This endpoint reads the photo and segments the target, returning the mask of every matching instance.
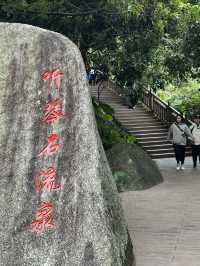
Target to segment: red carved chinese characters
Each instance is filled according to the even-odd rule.
[[[62,113],[58,111],[61,109],[61,103],[59,99],[53,99],[49,101],[48,100],[46,107],[45,106],[45,110],[42,120],[42,122],[50,123],[50,124],[54,123],[56,119],[60,118],[64,118],[66,116]]]
[[[48,202],[42,202],[40,206],[37,211],[35,220],[31,224],[31,231],[40,234],[46,229],[44,228],[52,229],[56,226],[53,222],[53,205]],[[56,192],[61,190],[61,186],[55,182],[56,178],[56,170],[54,167],[50,167],[46,170],[39,170],[36,177],[36,192],[39,193],[41,189],[41,183],[45,191]],[[63,114],[61,111],[61,100],[52,97],[46,104],[42,119],[42,122],[52,125],[57,119],[63,119],[67,116],[72,115],[69,113]],[[59,151],[60,145],[56,143],[59,137],[55,132],[47,137],[47,142],[41,150],[38,156],[51,156],[55,154]],[[54,85],[59,92],[61,85],[61,80],[64,75],[64,73],[58,69],[51,71],[47,71],[42,74],[42,80],[45,81],[51,80],[50,86]]]
[[[52,80],[51,82],[51,86],[54,82],[56,86],[56,90],[57,88],[59,91],[61,84],[61,79],[64,75],[64,73],[58,69],[51,71],[47,71],[42,74],[42,78],[45,82],[46,81],[50,79]]]
[[[50,156],[58,152],[58,151],[60,147],[60,145],[59,144],[55,144],[55,142],[56,142],[58,138],[58,134],[51,134],[47,139],[48,143],[43,147],[41,151],[38,155],[38,156],[47,155],[45,156]]]
[[[36,213],[36,218],[31,224],[31,231],[37,233],[37,234],[41,234],[45,229],[45,228],[52,229],[56,226],[55,225],[53,222],[53,206],[51,203],[47,202],[42,202]]]
[[[40,191],[40,177],[44,177],[43,184],[44,190],[55,191],[59,191],[61,187],[60,185],[56,184],[55,185],[56,171],[54,167],[50,167],[46,172],[43,170],[39,171],[39,172],[36,178],[36,190],[38,194]]]

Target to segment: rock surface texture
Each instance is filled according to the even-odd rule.
[[[89,93],[85,78],[85,68],[79,50],[69,39],[57,33],[26,25],[18,24],[0,23],[0,158],[0,266],[65,266],[131,266],[135,264],[132,250],[132,246],[124,219],[123,213],[115,185],[102,146],[97,130]],[[40,234],[31,231],[30,227],[36,216],[37,211],[42,202],[50,202],[53,206],[53,217],[54,229],[47,228]],[[45,187],[45,176],[49,167],[56,169],[56,176],[55,183],[61,185],[61,190],[53,191],[53,180]],[[43,147],[47,144],[47,137],[54,133],[59,135],[57,142],[61,147],[55,146],[53,142],[48,142],[53,146],[48,150],[49,154],[38,156]],[[61,82],[60,90],[56,89],[56,82],[60,80],[47,73],[44,77],[47,81],[42,80],[41,75],[47,71],[51,71],[58,69],[64,73]],[[41,222],[39,228],[51,226],[52,222],[50,214],[45,218],[45,212],[41,212],[36,219]],[[57,98],[61,101],[61,106],[55,105],[55,110],[45,109],[47,101],[52,101],[52,97]],[[46,110],[46,117],[56,118],[52,125],[41,121]],[[36,178],[39,170],[43,170],[43,176],[41,175],[36,187]],[[71,113],[64,120],[57,114],[62,112],[64,114]],[[36,189],[40,188],[37,194]]]
[[[156,185],[163,182],[163,177],[156,164],[144,150],[139,146],[135,144],[118,144],[106,152],[109,163],[112,170],[113,174],[121,171],[127,174],[123,177],[121,183],[119,179],[119,186],[121,191],[138,190],[146,189]]]

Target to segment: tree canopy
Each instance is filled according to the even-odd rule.
[[[8,0],[1,0],[0,5],[0,21],[25,23],[45,28],[62,33],[71,39],[77,44],[81,51],[87,67],[92,66],[106,73],[108,77],[116,82],[124,89],[131,84],[135,84],[145,86],[150,85],[155,89],[160,88],[164,88],[170,83],[174,83],[178,84],[190,77],[199,79],[200,69],[200,5],[198,0],[104,0],[90,0],[86,1],[78,0]]]

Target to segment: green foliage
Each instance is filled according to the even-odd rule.
[[[196,5],[195,2],[188,3],[192,1],[182,0],[172,0],[159,6],[165,16],[164,23],[163,33],[159,41],[159,45],[151,50],[151,58],[148,63],[143,76],[143,83],[146,85],[150,84],[155,91],[158,88],[163,89],[170,83],[176,83],[180,85],[182,82],[187,80],[188,75],[190,75],[194,78],[199,77],[198,66],[199,68],[199,57],[200,53],[199,48],[199,31],[198,27],[200,20],[200,14],[196,11],[200,9],[200,5]],[[163,19],[162,14],[160,19]]]
[[[118,191],[119,192],[125,191],[124,190],[124,186],[125,188],[128,183],[129,183],[128,174],[128,173],[124,171],[114,171],[113,174],[114,180],[115,180]]]
[[[136,138],[134,135],[128,134],[130,135],[126,135],[126,143],[130,143],[129,144],[136,142],[137,139]]]
[[[111,148],[114,144],[121,143],[134,143],[137,141],[135,136],[131,135],[133,134],[128,134],[122,127],[118,121],[114,118],[114,111],[109,105],[101,103],[98,103],[94,97],[93,96],[92,101],[96,117],[98,129],[103,143],[104,148],[107,149]]]
[[[198,0],[107,0],[89,0],[85,1],[79,0],[62,0],[58,1],[44,0],[0,0],[0,21],[25,23],[45,28],[62,33],[75,42],[80,49],[87,68],[92,66],[96,69],[100,70],[105,73],[108,78],[112,80],[125,90],[129,84],[138,84],[138,88],[149,85],[155,89],[159,88],[163,89],[170,83],[180,84],[187,80],[188,74],[193,78],[200,78],[200,5]]]
[[[191,65],[196,68],[200,68],[200,44],[199,46],[200,40],[200,20],[192,23],[190,23],[186,36],[184,46],[183,48],[186,55],[188,56],[190,64]]]
[[[199,84],[199,80],[195,79],[187,79],[189,80],[180,84],[182,85],[176,86],[171,84],[167,86],[165,90],[159,90],[157,91],[157,95],[163,100],[168,102],[175,108],[181,112],[189,117],[193,115],[200,114],[200,92],[199,88],[200,88]]]

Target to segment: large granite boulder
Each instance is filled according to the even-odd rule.
[[[57,33],[26,25],[18,24],[0,23],[0,159],[0,265],[5,266],[111,266],[125,265],[132,266],[133,260],[132,246],[125,222],[119,198],[105,154],[98,134],[85,75],[85,69],[79,50],[69,39]]]
[[[140,190],[149,188],[158,184],[162,182],[163,178],[156,164],[150,157],[141,147],[136,144],[116,144],[111,149],[106,152],[109,163],[113,173],[113,175],[116,180],[117,186],[119,191]]]

